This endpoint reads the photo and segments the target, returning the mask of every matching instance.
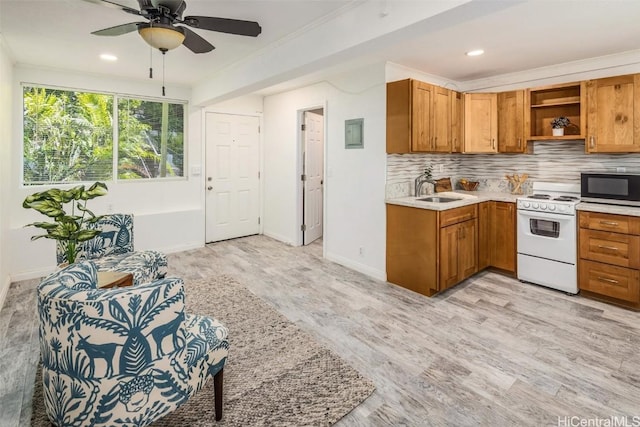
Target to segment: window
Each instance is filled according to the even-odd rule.
[[[119,98],[118,103],[119,144],[118,149],[118,179],[150,178],[183,176],[183,125],[184,109],[182,104],[172,104],[128,98]]]
[[[23,89],[23,166],[24,184],[29,185],[117,179],[130,180],[184,176],[184,104],[133,98],[125,96],[26,86]]]

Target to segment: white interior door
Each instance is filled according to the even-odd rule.
[[[304,112],[304,123],[305,127],[304,136],[304,173],[306,177],[304,184],[304,233],[303,240],[305,245],[309,244],[322,236],[323,232],[323,160],[324,150],[323,146],[324,138],[324,121],[322,115],[308,111]]]
[[[206,157],[206,243],[259,233],[259,117],[212,113],[206,113],[205,126]]]

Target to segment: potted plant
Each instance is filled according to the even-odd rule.
[[[563,136],[564,134],[564,128],[570,125],[570,121],[568,117],[562,116],[561,116],[551,120],[552,134],[554,136]]]
[[[96,182],[87,189],[82,185],[65,190],[54,188],[41,192],[34,193],[26,198],[23,203],[23,207],[34,209],[48,217],[53,219],[53,222],[34,222],[25,226],[33,226],[45,230],[46,234],[32,236],[31,240],[43,238],[53,239],[63,243],[67,260],[70,264],[75,262],[79,243],[89,240],[100,234],[101,230],[97,229],[88,229],[87,225],[97,222],[102,216],[97,216],[86,207],[88,200],[107,194],[107,185],[101,182]],[[67,213],[65,209],[66,204],[71,204],[71,212]]]

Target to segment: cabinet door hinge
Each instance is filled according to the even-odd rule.
[[[306,231],[306,224],[302,224],[301,227],[301,231],[304,231],[302,232]]]
[[[302,124],[301,126],[301,130],[304,131],[306,130],[306,124]]]
[[[306,181],[307,177],[306,178],[306,174],[302,174],[301,177],[301,181]]]
[[[261,222],[261,218],[259,217],[258,217],[258,224],[259,226]]]

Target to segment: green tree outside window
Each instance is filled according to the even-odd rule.
[[[23,120],[23,171],[25,184],[40,184],[63,183],[113,179],[114,150],[113,125],[117,125],[118,145],[116,162],[118,179],[145,179],[183,176],[184,162],[184,104],[144,100],[114,95],[25,86],[23,90],[24,111]],[[117,106],[117,124],[113,119],[114,101]]]

